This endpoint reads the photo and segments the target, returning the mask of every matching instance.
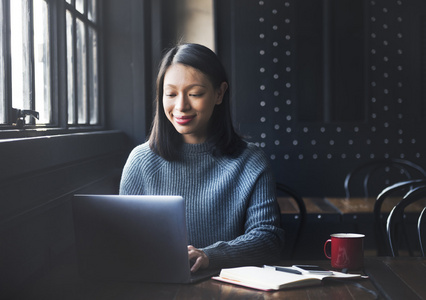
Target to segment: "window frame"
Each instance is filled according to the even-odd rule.
[[[87,16],[88,0],[84,1],[85,5],[85,14],[81,14],[74,6],[75,0],[70,4],[65,0],[45,0],[49,6],[49,37],[50,41],[51,107],[51,124],[38,124],[30,123],[26,124],[24,128],[18,128],[12,125],[12,95],[11,74],[12,70],[10,50],[10,10],[9,1],[15,0],[0,0],[3,4],[3,9],[5,25],[0,28],[5,34],[5,43],[4,47],[5,59],[5,97],[7,117],[7,124],[0,124],[0,139],[28,137],[94,131],[105,130],[104,98],[103,67],[101,62],[103,61],[103,35],[102,0],[96,0],[96,22],[95,27]],[[66,14],[68,9],[73,15],[73,23],[75,24],[76,13],[85,24],[86,32],[85,39],[87,48],[89,39],[87,27],[91,26],[94,27],[97,33],[97,50],[98,96],[98,124],[89,124],[90,117],[87,124],[68,124],[68,108],[67,57]],[[87,59],[86,60],[86,75],[89,71],[89,57],[88,50],[86,50]],[[33,39],[32,35],[34,24],[30,24],[31,43],[33,43]],[[30,20],[33,21],[33,13],[31,12]],[[72,32],[75,38],[75,25]],[[34,50],[33,46],[30,50],[32,55]],[[30,5],[32,6],[33,0],[29,0]],[[71,47],[75,47],[75,39]],[[76,72],[74,72],[74,78],[76,79]]]

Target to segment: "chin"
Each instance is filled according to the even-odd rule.
[[[176,129],[177,132],[181,135],[182,135],[182,136],[191,134],[192,132],[188,130]]]

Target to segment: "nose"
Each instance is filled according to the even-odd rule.
[[[179,94],[175,99],[175,110],[181,111],[185,111],[190,110],[190,106],[189,102],[187,98],[184,94]]]

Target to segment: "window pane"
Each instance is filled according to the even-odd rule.
[[[90,21],[96,22],[96,0],[87,0],[88,2],[88,17]]]
[[[74,64],[73,43],[73,18],[70,12],[67,10],[66,17],[66,28],[67,50],[67,89],[68,111],[68,123],[73,125],[75,117],[75,100],[74,83],[73,68]]]
[[[78,123],[83,124],[87,123],[87,59],[86,44],[85,35],[86,37],[85,28],[85,24],[80,20],[76,18],[76,51],[77,65],[76,63],[77,71],[77,93],[78,115]]]
[[[11,59],[13,68],[12,69],[12,104],[14,108],[25,109],[31,109],[31,102],[30,93],[31,81],[30,62],[29,60],[30,56],[29,41],[28,26],[29,22],[28,17],[29,17],[28,0],[15,0],[10,2],[11,24]]]
[[[78,11],[83,14],[84,14],[84,0],[76,0],[75,2],[75,6]]]
[[[3,3],[4,2],[0,1],[0,124],[2,124],[6,123],[6,105],[5,100],[6,102],[5,93],[5,62],[4,64],[5,55],[3,50],[5,46],[5,44],[3,30],[5,26],[4,21]]]
[[[48,3],[44,0],[34,0],[33,4],[34,16],[34,55],[35,85],[35,92],[36,110],[39,111],[39,122],[45,124],[51,122],[51,97],[50,90],[51,92],[50,69],[50,45],[48,19]]]
[[[98,71],[97,64],[98,60],[97,53],[98,49],[97,48],[97,35],[95,30],[89,27],[89,40],[88,51],[89,55],[88,59],[89,65],[89,90],[90,112],[90,124],[97,124],[99,120],[98,119],[99,102],[98,97]]]

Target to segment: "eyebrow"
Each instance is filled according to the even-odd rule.
[[[191,84],[185,87],[186,88],[201,87],[206,88],[208,87],[202,84]],[[170,84],[166,84],[163,86],[167,87],[171,87],[176,88],[176,85]]]

